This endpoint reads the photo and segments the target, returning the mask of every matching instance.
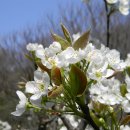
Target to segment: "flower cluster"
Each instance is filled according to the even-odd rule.
[[[26,83],[25,88],[25,92],[18,91],[16,92],[20,99],[19,103],[16,107],[16,111],[11,114],[18,116],[22,115],[25,110],[31,108],[41,111],[43,110],[50,114],[73,114],[77,115],[82,118],[86,119],[91,126],[95,129],[100,128],[104,130],[112,130],[110,129],[119,130],[130,129],[126,124],[128,123],[130,119],[128,113],[130,113],[130,53],[125,61],[120,58],[120,54],[117,50],[108,48],[101,44],[100,48],[96,48],[93,43],[89,42],[89,35],[90,31],[86,32],[81,35],[75,35],[71,38],[70,34],[63,24],[62,28],[65,38],[63,38],[53,33],[52,35],[55,41],[48,47],[44,48],[43,45],[30,43],[27,46],[27,50],[31,53],[28,56],[28,58],[34,61],[37,65],[37,69],[34,73],[34,80]],[[118,116],[121,115],[121,117]]]
[[[130,0],[108,0],[106,1],[110,4],[117,4],[118,8],[119,6],[119,11],[124,15],[128,15],[129,14],[130,4]]]

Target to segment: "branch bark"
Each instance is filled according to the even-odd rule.
[[[110,40],[110,14],[108,9],[107,2],[108,1],[104,0],[105,7],[106,13],[106,22],[107,26],[106,24],[107,28],[107,38],[106,43],[107,41],[106,46],[109,47],[110,42],[109,44]]]
[[[61,115],[59,116],[64,124],[67,128],[69,130],[74,130],[74,127],[73,127],[68,119]]]

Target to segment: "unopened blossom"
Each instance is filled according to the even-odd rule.
[[[106,1],[110,4],[117,4],[115,5],[120,7],[118,7],[120,12],[122,13],[120,14],[127,15],[129,14],[130,6],[130,0],[108,0]]]
[[[29,43],[26,47],[27,50],[30,51],[35,51],[39,48],[43,48],[44,47],[40,44],[36,43]]]
[[[119,11],[124,15],[128,15],[129,13],[130,5],[130,1],[128,0],[119,0]]]
[[[15,116],[21,116],[25,111],[26,107],[27,99],[23,92],[19,91],[16,91],[17,94],[20,100],[18,105],[16,107],[16,111],[12,112],[11,114]]]

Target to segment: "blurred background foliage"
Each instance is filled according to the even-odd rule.
[[[27,54],[26,48],[26,44],[30,42],[35,43],[39,43],[44,45],[44,47],[48,46],[52,41],[50,31],[52,31],[62,35],[60,28],[61,21],[69,30],[72,35],[79,32],[81,33],[90,28],[91,28],[91,37],[97,42],[101,43],[106,44],[106,14],[104,4],[104,2],[100,0],[90,0],[89,4],[84,2],[82,6],[74,6],[72,2],[67,8],[62,5],[59,6],[59,19],[55,19],[48,15],[46,25],[43,21],[39,21],[35,27],[26,27],[25,29],[14,32],[8,35],[2,36],[0,40],[0,119],[8,121],[12,125],[13,129],[20,129],[24,128],[32,130],[36,130],[38,127],[40,121],[41,123],[41,118],[37,115],[32,114],[32,112],[25,113],[22,117],[13,117],[10,113],[14,110],[16,105],[18,101],[15,91],[23,88],[18,88],[18,82],[33,80],[33,76],[34,66],[29,60],[25,58],[25,54]],[[127,53],[130,52],[130,15],[126,16],[121,15],[118,11],[110,16],[110,48],[115,48],[121,52],[121,58],[125,58]],[[44,116],[45,119],[48,116]]]

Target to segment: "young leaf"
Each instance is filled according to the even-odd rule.
[[[122,119],[121,124],[121,125],[125,125],[129,123],[130,121],[130,115],[127,115]]]
[[[84,49],[86,46],[88,42],[90,33],[90,30],[88,31],[83,34],[74,42],[73,47],[75,50],[78,50],[79,48]]]
[[[62,24],[61,23],[61,27],[65,37],[68,42],[71,43],[72,42],[70,34],[66,27]]]
[[[62,82],[60,69],[57,67],[53,67],[51,70],[51,79],[54,83],[54,84],[59,86]]]
[[[63,91],[63,85],[59,85],[61,86],[56,87],[58,86],[54,87],[50,92],[49,90],[48,97],[51,98],[55,98],[60,95]]]
[[[71,91],[73,95],[78,97],[82,96],[82,95],[84,92],[86,88],[87,84],[87,79],[85,74],[83,74],[85,73],[81,71],[77,66],[73,65],[72,64],[71,69],[69,75],[70,81]]]
[[[126,68],[126,71],[129,76],[130,76],[130,66]]]
[[[127,92],[126,84],[122,84],[120,87],[120,91],[122,96],[125,97],[125,95]]]
[[[54,40],[60,43],[63,50],[64,50],[71,45],[69,42],[60,36],[56,34],[52,33],[52,36]]]

